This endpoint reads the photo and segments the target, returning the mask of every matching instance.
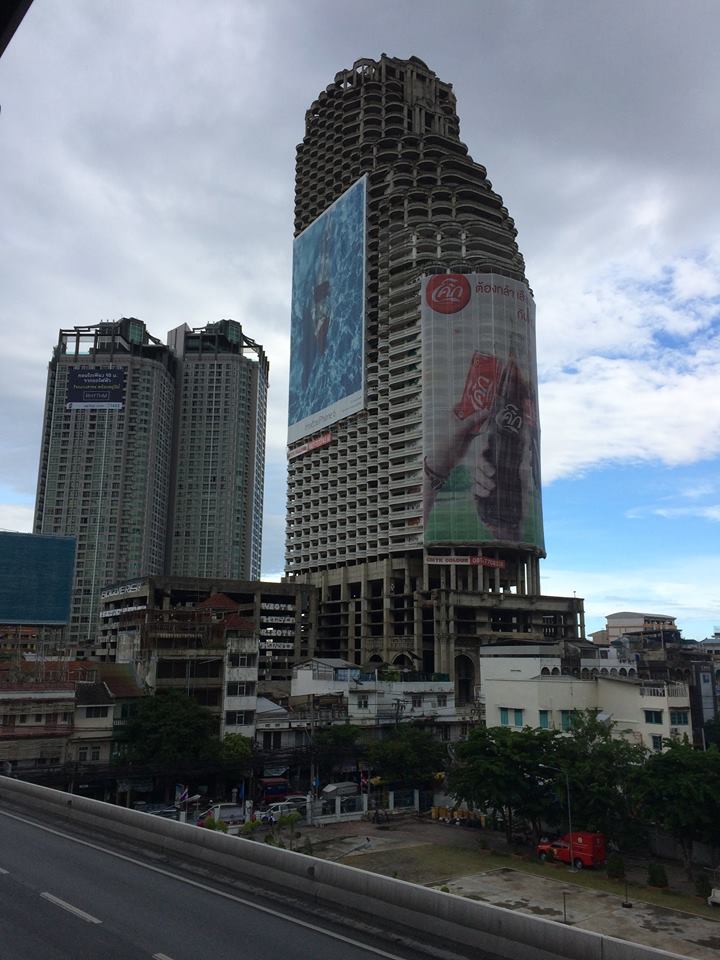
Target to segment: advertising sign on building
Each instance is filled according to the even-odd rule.
[[[334,435],[330,432],[324,432],[318,436],[298,446],[288,450],[288,459],[292,459],[305,454],[311,451],[329,445],[332,441]]]
[[[347,190],[295,239],[293,253],[288,443],[292,443],[362,409],[364,401],[364,333],[366,176]]]
[[[81,409],[95,409],[122,410],[124,405],[125,391],[125,370],[120,367],[103,368],[99,367],[82,366],[68,368],[66,408],[70,410]]]
[[[540,469],[540,437],[538,417],[534,303],[526,283],[491,274],[439,274],[424,278],[422,285],[424,516],[425,544],[493,544],[532,547],[544,553]]]
[[[429,565],[461,565],[480,566],[492,568],[504,569],[506,564],[505,560],[481,556],[454,556],[428,555],[425,562]]]

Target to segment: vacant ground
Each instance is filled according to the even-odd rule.
[[[717,960],[720,942],[720,909],[713,911],[695,892],[679,864],[664,862],[670,885],[668,891],[647,887],[647,861],[626,861],[629,883],[609,880],[602,871],[571,872],[565,865],[537,863],[530,850],[524,857],[508,853],[502,835],[411,818],[379,827],[364,821],[301,829],[301,837],[295,848],[323,858],[343,862],[362,869],[437,888],[461,896],[640,943],[703,960]]]

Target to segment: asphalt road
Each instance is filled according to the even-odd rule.
[[[55,827],[44,827],[30,818],[0,811],[0,959],[5,960],[184,960],[267,960],[274,957],[290,960],[368,960],[375,957],[396,958],[396,953],[357,942],[353,934],[346,936],[322,929],[322,921],[308,915],[304,921],[285,915],[258,894],[258,903],[192,878],[179,876],[164,868],[146,864],[129,856],[99,849],[94,841],[83,842]]]

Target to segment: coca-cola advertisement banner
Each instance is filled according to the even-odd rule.
[[[540,450],[535,343],[535,307],[527,284],[497,275],[483,274],[436,274],[422,280],[424,511],[424,539],[427,544],[492,544],[533,547],[544,553],[541,495]]]
[[[361,410],[364,404],[364,328],[365,270],[366,176],[347,190],[295,239],[293,253],[288,439],[291,444]]]

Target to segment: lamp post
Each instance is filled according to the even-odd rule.
[[[549,765],[540,765],[542,769],[554,770],[565,777],[568,816],[569,844],[570,863],[569,868],[571,872],[576,872],[574,860],[573,835],[572,820],[571,797],[569,777],[567,771],[557,767]]]

